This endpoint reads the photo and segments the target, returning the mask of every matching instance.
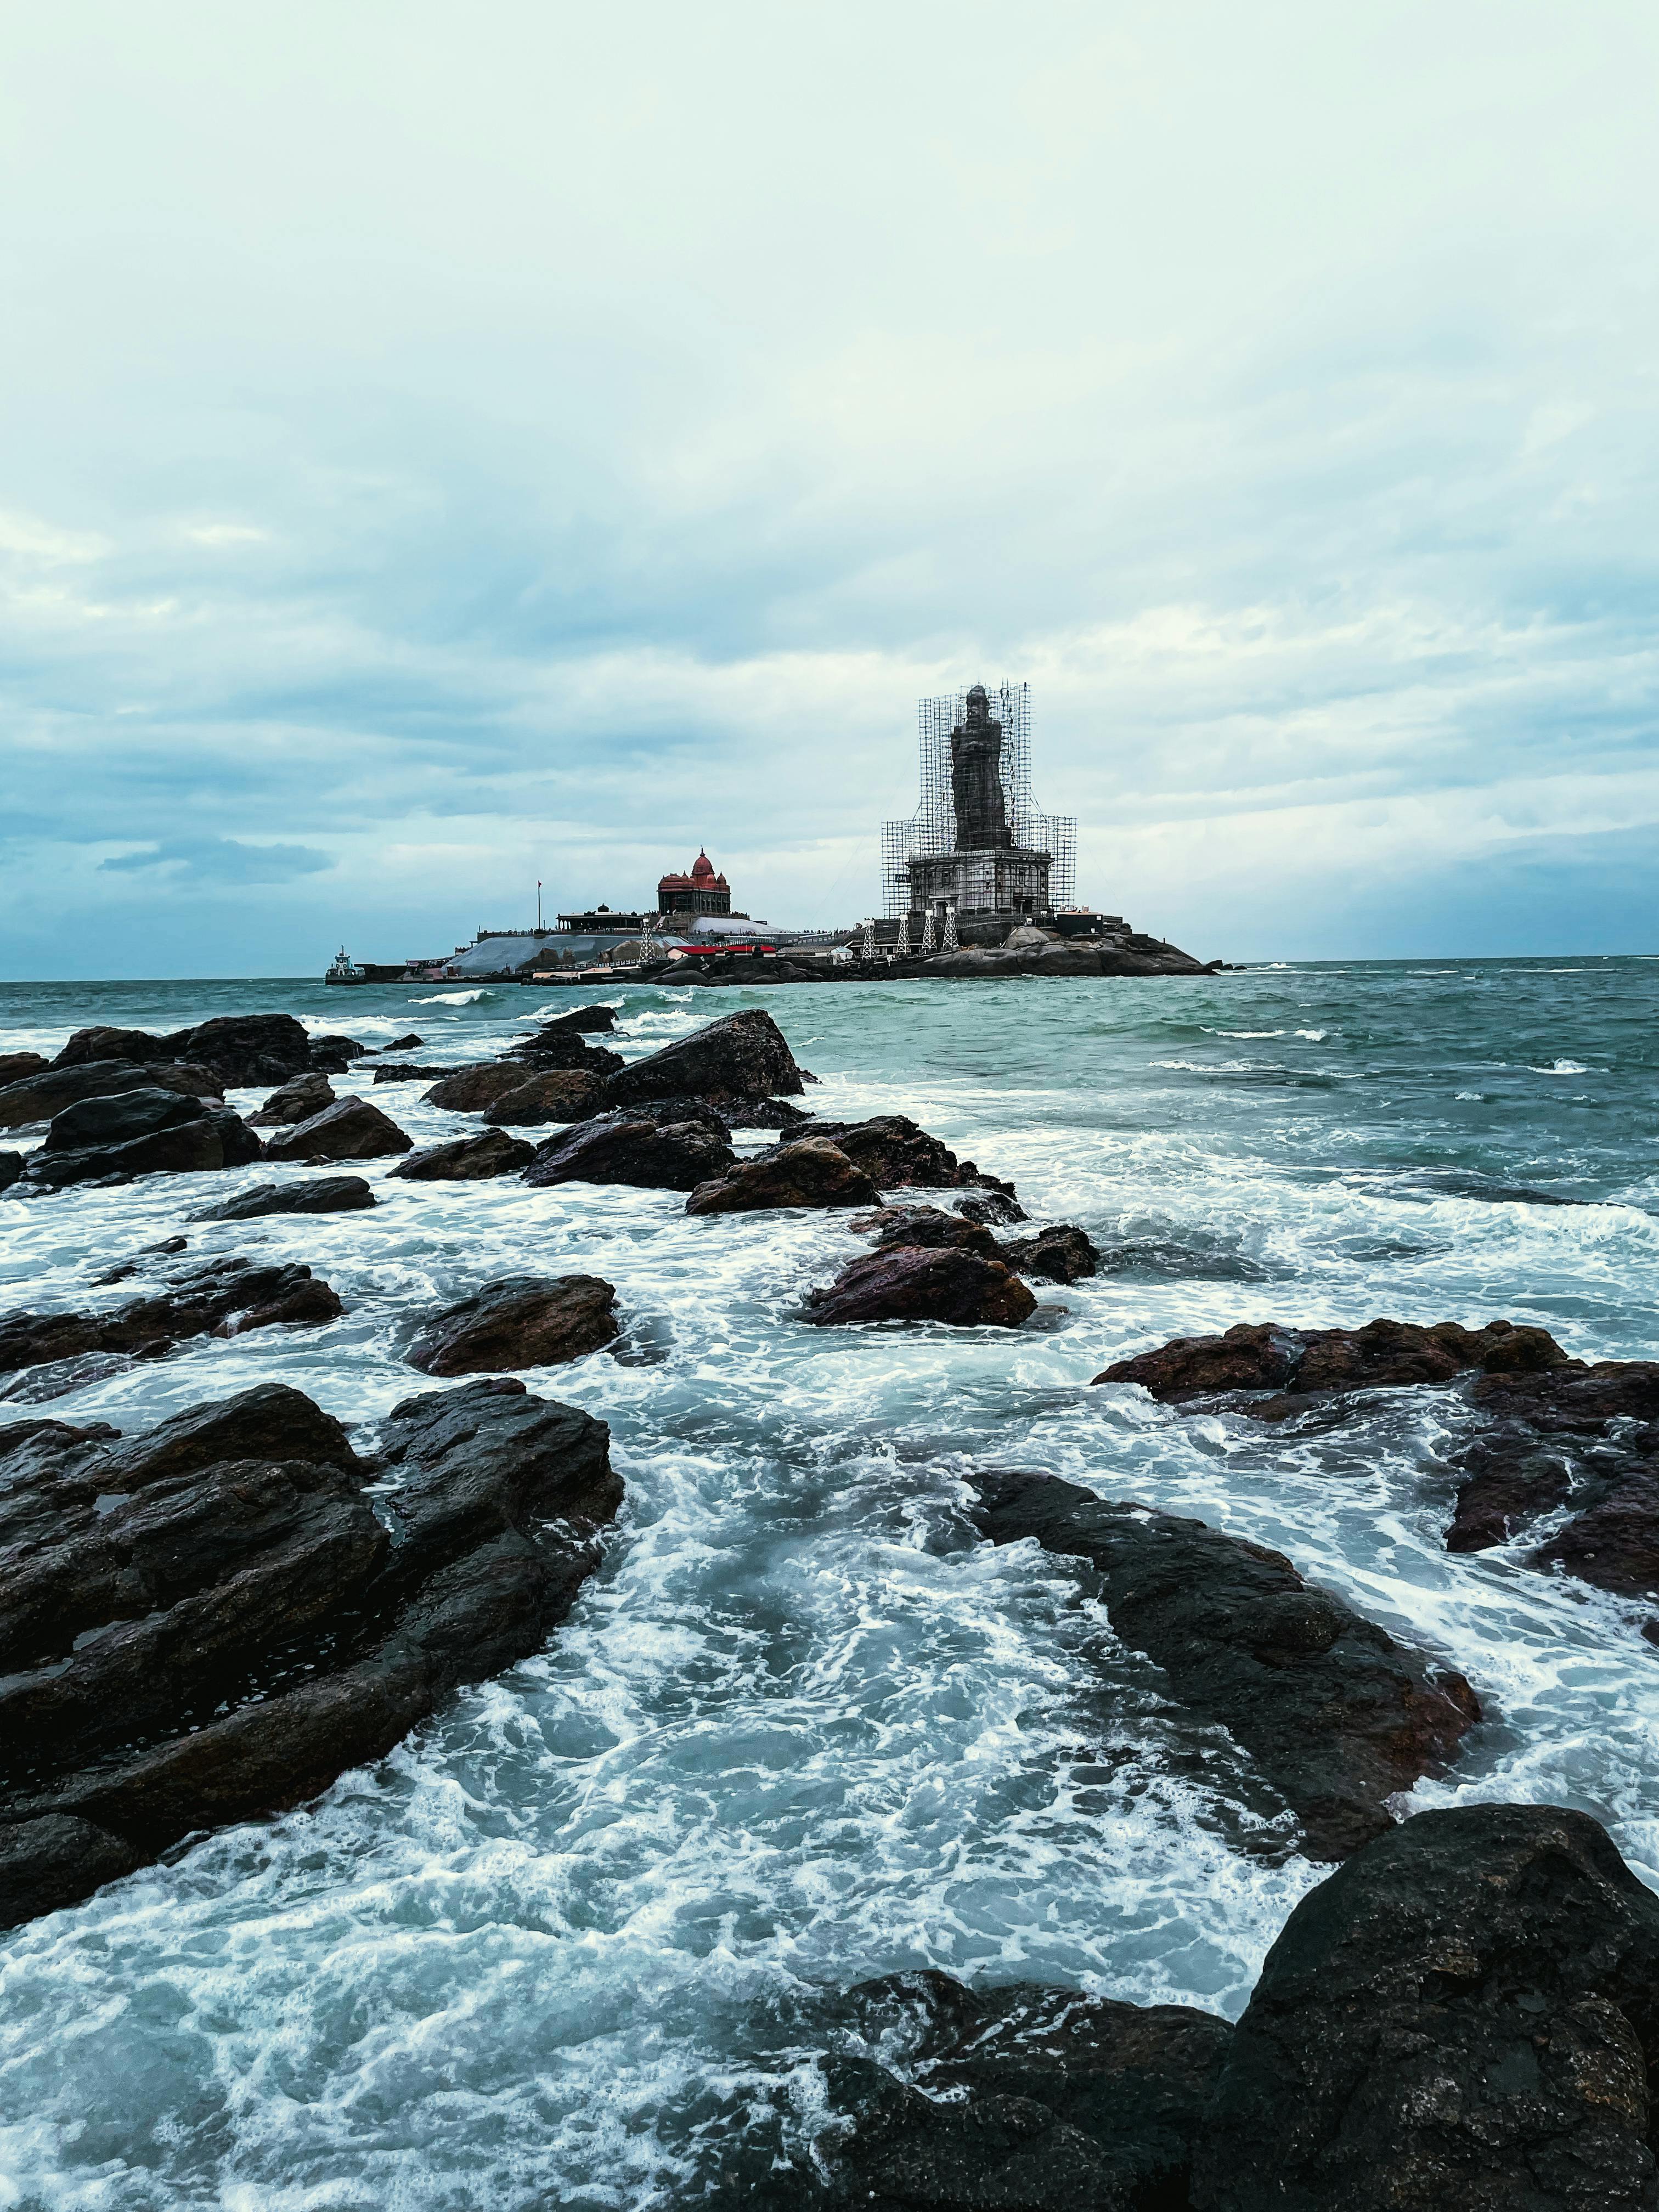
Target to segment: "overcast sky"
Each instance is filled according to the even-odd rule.
[[[1038,799],[1079,818],[1079,895],[1209,957],[1659,950],[1655,380],[1659,377],[1659,9],[1594,0],[965,4],[964,0],[589,5],[76,3],[5,8],[0,605],[3,609],[3,971],[15,976],[316,973],[341,941],[371,959],[436,951],[559,905],[636,902],[704,843],[750,911],[781,923],[851,921],[876,907],[879,821],[915,804],[916,696],[1009,676],[1031,682]]]

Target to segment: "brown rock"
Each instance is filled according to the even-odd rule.
[[[1137,1382],[1164,1403],[1224,1392],[1257,1389],[1304,1396],[1316,1392],[1446,1382],[1459,1374],[1479,1369],[1491,1374],[1533,1371],[1570,1364],[1560,1346],[1543,1329],[1497,1321],[1475,1332],[1453,1322],[1423,1327],[1379,1318],[1358,1329],[1305,1330],[1238,1323],[1222,1336],[1176,1339],[1155,1350],[1113,1364],[1094,1381]]]
[[[592,1116],[600,1107],[603,1089],[598,1078],[586,1070],[550,1070],[535,1074],[500,1096],[483,1111],[485,1122],[501,1127],[575,1122]]]
[[[312,1072],[295,1078],[272,1092],[262,1107],[248,1117],[250,1127],[286,1126],[298,1124],[338,1102],[325,1073]]]
[[[876,1212],[859,1218],[848,1225],[861,1233],[872,1234],[883,1249],[901,1245],[927,1249],[955,1248],[969,1251],[988,1260],[1002,1260],[1005,1265],[1010,1264],[997,1241],[987,1228],[960,1216],[926,1206],[886,1206]]]
[[[1036,1301],[1024,1283],[1003,1264],[958,1249],[930,1249],[900,1245],[854,1260],[830,1286],[810,1293],[805,1320],[820,1326],[891,1320],[933,1320],[963,1327],[989,1325],[1017,1329],[1036,1309]]]
[[[49,1064],[43,1055],[28,1051],[0,1053],[0,1088],[7,1087],[15,1083],[44,1072]]]
[[[686,1211],[692,1214],[720,1214],[784,1207],[830,1208],[877,1203],[880,1195],[871,1181],[834,1146],[816,1137],[795,1141],[762,1156],[736,1162],[722,1176],[698,1184],[687,1200]]]
[[[362,1159],[407,1152],[412,1148],[411,1140],[392,1120],[367,1100],[355,1097],[343,1099],[290,1128],[278,1133],[265,1142],[265,1156],[270,1159],[298,1161]]]
[[[760,1009],[749,1009],[722,1018],[613,1074],[606,1082],[607,1100],[620,1108],[640,1101],[687,1094],[714,1101],[745,1101],[799,1095],[804,1078],[773,1018]]]
[[[268,1326],[311,1326],[338,1317],[344,1310],[334,1291],[303,1265],[260,1266],[234,1257],[208,1263],[176,1278],[163,1292],[100,1314],[14,1312],[0,1318],[0,1374],[99,1351],[157,1357],[183,1340],[204,1334],[236,1335]]]
[[[1066,1285],[1094,1275],[1099,1271],[1100,1254],[1085,1231],[1073,1224],[1042,1227],[1032,1237],[1005,1241],[999,1249],[1006,1263],[1023,1273]]]
[[[690,1191],[722,1173],[736,1158],[730,1146],[700,1122],[659,1123],[641,1115],[637,1118],[626,1115],[601,1116],[581,1123],[538,1146],[523,1179],[533,1186],[549,1186],[571,1181]]]
[[[487,1179],[521,1170],[533,1158],[534,1148],[528,1141],[508,1137],[504,1131],[492,1129],[412,1152],[391,1171],[392,1177],[399,1179],[468,1181]]]
[[[611,1341],[619,1333],[614,1287],[597,1277],[574,1275],[553,1279],[524,1276],[500,1279],[425,1323],[408,1354],[410,1364],[428,1373],[441,1376],[502,1372],[573,1360]]]
[[[517,1062],[497,1061],[480,1063],[444,1078],[425,1093],[425,1101],[453,1111],[480,1112],[526,1082],[525,1068]]]

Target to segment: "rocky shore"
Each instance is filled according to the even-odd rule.
[[[1042,1468],[972,1464],[961,1479],[972,1546],[1034,1546],[1152,1668],[1171,1711],[1249,1764],[1255,1851],[1340,1866],[1291,1913],[1237,2027],[1199,2010],[915,1973],[859,1984],[801,2022],[823,2091],[812,2155],[736,2156],[721,2185],[730,2203],[1132,2212],[1366,2212],[1439,2206],[1659,2209],[1649,2070],[1659,2062],[1659,1908],[1591,1820],[1547,1806],[1406,1813],[1417,1784],[1455,1776],[1481,1741],[1482,1704],[1454,1659],[1412,1648],[1275,1549]],[[0,1918],[11,1923],[75,1903],[197,1833],[298,1805],[389,1749],[454,1693],[544,1649],[596,1565],[623,1496],[604,1422],[526,1387],[524,1371],[627,1355],[639,1317],[599,1274],[532,1273],[533,1263],[398,1319],[395,1355],[434,1386],[350,1427],[282,1383],[203,1402],[143,1432],[33,1416],[0,1425]],[[222,1198],[189,1180],[183,1221],[301,1220],[330,1255],[428,1182],[658,1190],[708,1250],[740,1250],[753,1215],[804,1214],[835,1258],[777,1306],[780,1329],[976,1330],[1006,1346],[1103,1260],[1078,1223],[1030,1221],[1014,1187],[902,1114],[831,1119],[770,1015],[749,1008],[633,1060],[605,1046],[610,1010],[577,1007],[488,1061],[450,1069],[308,1035],[284,1015],[225,1019],[173,1034],[82,1030],[50,1064],[0,1068],[0,1128],[44,1133],[9,1171],[9,1200],[269,1163],[290,1175]],[[1149,1347],[1094,1376],[1101,1389],[1139,1392],[1148,1420],[1221,1422],[1291,1449],[1401,1391],[1443,1394],[1447,1548],[1490,1550],[1630,1602],[1658,1634],[1659,1363],[1577,1361],[1544,1329],[1493,1321],[1317,1328],[1254,1323]],[[91,1285],[118,1298],[0,1316],[0,1395],[41,1402],[204,1337],[325,1328],[344,1313],[323,1265],[197,1256],[171,1237]],[[418,1146],[398,1121],[398,1085],[417,1085],[453,1133]],[[382,1107],[328,1080],[371,1064]],[[244,1119],[223,1093],[252,1086],[270,1094]]]

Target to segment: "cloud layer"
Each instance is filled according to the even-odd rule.
[[[1226,956],[1650,949],[1659,939],[1654,501],[1655,151],[1649,118],[1659,28],[1646,9],[1598,9],[1591,33],[1547,7],[1128,7],[630,9],[589,24],[546,9],[300,5],[265,19],[179,3],[142,23],[116,5],[21,25],[4,98],[8,204],[33,211],[15,279],[0,536],[8,807],[0,837],[9,973],[192,973],[205,940],[241,972],[317,972],[341,938],[371,958],[432,951],[559,903],[630,902],[705,842],[753,911],[779,921],[850,921],[876,902],[877,824],[914,799],[915,696],[987,675],[1032,681],[1040,797],[1080,817],[1079,890],[1200,951]]]

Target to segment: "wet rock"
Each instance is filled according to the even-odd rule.
[[[270,1326],[314,1326],[339,1316],[344,1310],[334,1291],[303,1265],[257,1266],[239,1257],[213,1261],[175,1279],[160,1293],[100,1314],[13,1312],[0,1317],[0,1374],[91,1352],[118,1352],[159,1357],[181,1340],[210,1333],[227,1337]]]
[[[313,1067],[312,1039],[299,1022],[287,1014],[217,1017],[161,1041],[172,1048],[167,1056],[205,1066],[229,1087],[251,1087],[281,1083]]]
[[[987,1188],[956,1201],[954,1210],[963,1218],[976,1224],[992,1227],[1012,1225],[1028,1219],[1028,1215],[1014,1197],[1005,1192]]]
[[[325,1073],[312,1073],[295,1078],[272,1092],[259,1109],[247,1118],[251,1127],[295,1125],[338,1102]]]
[[[557,1069],[535,1074],[499,1097],[483,1113],[484,1121],[496,1127],[519,1127],[574,1122],[592,1116],[600,1108],[602,1095],[601,1083],[594,1074],[583,1069]]]
[[[1124,1382],[1139,1384],[1162,1402],[1176,1403],[1193,1398],[1238,1391],[1270,1391],[1297,1397],[1324,1391],[1445,1382],[1474,1369],[1491,1374],[1537,1371],[1569,1364],[1568,1356],[1544,1329],[1496,1320],[1477,1332],[1449,1322],[1423,1327],[1380,1318],[1356,1329],[1304,1330],[1265,1324],[1237,1324],[1219,1336],[1176,1339],[1152,1351],[1115,1364],[1094,1379],[1097,1382]]]
[[[1649,2084],[1659,2063],[1659,1902],[1630,1872],[1596,1821],[1549,1806],[1486,1804],[1424,1813],[1375,1840],[1297,1906],[1275,1944],[1235,2034],[1194,2151],[1191,2203],[1201,2212],[1651,2212],[1656,2189]]]
[[[1529,1564],[1542,1569],[1559,1569],[1590,1584],[1625,1597],[1650,1596],[1659,1593],[1659,1464],[1652,1473],[1627,1477],[1599,1502],[1579,1512],[1554,1536],[1532,1554]]]
[[[1017,1329],[1036,1309],[1036,1300],[1019,1278],[1002,1263],[960,1249],[927,1249],[902,1245],[874,1252],[853,1261],[830,1286],[810,1292],[805,1318],[817,1327],[895,1320],[932,1320],[962,1327],[988,1325]]]
[[[495,1129],[416,1151],[389,1172],[393,1179],[470,1181],[487,1179],[521,1170],[533,1157],[535,1148],[527,1141],[507,1136],[504,1131]]]
[[[579,1035],[603,1034],[615,1031],[617,1015],[614,1008],[603,1005],[591,1005],[573,1011],[538,1024],[535,1035],[540,1037],[556,1037],[573,1033]]]
[[[514,1090],[523,1086],[527,1079],[523,1066],[518,1062],[492,1061],[469,1066],[440,1080],[425,1095],[426,1102],[453,1111],[480,1112]],[[377,1071],[377,1081],[388,1075],[386,1070]]]
[[[784,1099],[765,1099],[756,1103],[726,1101],[722,1107],[725,1118],[730,1127],[745,1129],[789,1129],[803,1133],[817,1133],[815,1117],[809,1112]]]
[[[218,1085],[211,1074],[200,1068],[166,1061],[146,1066],[127,1060],[103,1060],[51,1068],[0,1090],[0,1128],[21,1128],[49,1120],[82,1101],[143,1089],[162,1090],[216,1101]]]
[[[0,1088],[8,1087],[17,1082],[44,1072],[49,1064],[44,1055],[29,1051],[0,1053]]]
[[[1031,2207],[1034,2212],[1127,2212],[1185,2206],[1192,2148],[1233,2037],[1231,2024],[1211,2014],[1177,2006],[1142,2007],[1027,1983],[977,1991],[941,1973],[925,1972],[884,1977],[848,1993],[863,2040],[902,2063],[913,2085],[866,2059],[833,2057],[823,2068],[830,2104],[843,2124],[826,2142],[833,2169],[827,2202],[890,2212],[920,2204],[946,2212]]]
[[[1391,1825],[1386,1802],[1426,1774],[1443,1773],[1480,1709],[1466,1680],[1406,1650],[1334,1595],[1309,1587],[1283,1554],[1132,1502],[1103,1500],[1079,1486],[1042,1474],[995,1470],[975,1474],[978,1526],[998,1544],[1033,1538],[1047,1550],[1086,1559],[1099,1571],[1114,1631],[1165,1669],[1175,1699],[1203,1720],[1224,1725],[1299,1818],[1307,1856],[1339,1859]]]
[[[362,1159],[407,1152],[412,1149],[412,1140],[386,1115],[366,1099],[348,1097],[268,1139],[264,1150],[268,1159],[294,1161]]]
[[[88,1097],[56,1114],[41,1148],[44,1152],[76,1152],[122,1146],[203,1118],[204,1109],[199,1098],[166,1089],[146,1086],[113,1095]],[[258,1139],[250,1147],[252,1157],[258,1157]]]
[[[1085,1231],[1073,1224],[1042,1227],[1032,1237],[1004,1241],[1000,1252],[1006,1263],[1022,1273],[1066,1285],[1094,1275],[1098,1272],[1101,1256]]]
[[[258,1184],[222,1204],[191,1216],[192,1221],[247,1219],[271,1215],[315,1215],[361,1210],[374,1206],[376,1200],[368,1182],[357,1176],[321,1177],[283,1184]]]
[[[523,1177],[530,1185],[546,1186],[574,1181],[690,1191],[724,1173],[736,1160],[731,1146],[700,1122],[658,1122],[646,1117],[620,1115],[596,1117],[540,1144]]]
[[[419,1082],[433,1085],[466,1071],[459,1066],[389,1062],[377,1063],[373,1076],[374,1083]]]
[[[508,1048],[507,1060],[536,1071],[585,1073],[597,1082],[622,1069],[625,1063],[619,1054],[605,1048],[593,1046],[574,1031],[544,1031]]]
[[[422,1328],[407,1355],[410,1364],[437,1376],[503,1372],[573,1360],[602,1346],[619,1335],[614,1285],[587,1274],[546,1278],[525,1275],[501,1279],[432,1318]]]
[[[719,1103],[798,1096],[803,1091],[803,1075],[775,1021],[763,1010],[750,1009],[723,1018],[611,1075],[606,1085],[607,1101],[620,1108],[641,1100],[691,1095]]]
[[[378,1758],[454,1690],[539,1649],[596,1561],[592,1537],[620,1501],[602,1423],[499,1379],[404,1401],[383,1425],[380,1457],[365,1465],[336,1424],[298,1393],[269,1385],[223,1405],[193,1408],[147,1437],[114,1443],[108,1431],[39,1421],[0,1443],[9,1482],[0,1498],[0,1647],[23,1667],[0,1684],[0,1898],[13,1919],[66,1904],[188,1834],[302,1802],[348,1768]],[[362,1486],[370,1476],[393,1484],[380,1516]]]
[[[21,1152],[9,1149],[0,1149],[0,1192],[8,1189],[22,1176],[25,1166],[25,1157]]]
[[[425,1041],[418,1035],[411,1032],[392,1040],[380,1050],[386,1054],[396,1053],[423,1049]]]
[[[890,1206],[854,1220],[849,1225],[856,1231],[872,1236],[879,1247],[909,1246],[923,1249],[959,1249],[1009,1264],[1003,1249],[988,1229],[961,1216],[927,1206]]]
[[[883,1190],[899,1188],[951,1188],[979,1186],[1014,1199],[1013,1187],[983,1174],[972,1161],[961,1162],[951,1150],[906,1115],[883,1115],[853,1123],[814,1121],[814,1134],[836,1145]]]
[[[89,1099],[54,1119],[53,1133],[70,1113],[88,1117],[76,1126],[84,1133],[94,1127],[137,1126],[145,1115],[152,1113],[158,1125],[123,1142],[72,1146],[54,1144],[53,1134],[27,1158],[23,1175],[15,1188],[18,1194],[38,1194],[84,1183],[118,1185],[147,1174],[210,1171],[248,1164],[261,1155],[260,1139],[229,1109],[158,1091],[133,1091],[108,1099]],[[106,1120],[98,1118],[95,1109],[112,1109]],[[200,1108],[175,1119],[179,1109]]]
[[[50,1064],[53,1069],[64,1069],[86,1064],[113,1061],[129,1065],[174,1057],[171,1038],[143,1030],[109,1025],[95,1025],[76,1031]]]
[[[356,1062],[371,1056],[374,1048],[349,1036],[337,1035],[317,1035],[309,1039],[309,1066],[313,1071],[323,1074],[345,1073]]]
[[[736,1161],[723,1176],[698,1184],[687,1200],[686,1211],[693,1215],[721,1214],[783,1207],[830,1208],[878,1203],[879,1194],[868,1177],[832,1145],[815,1137],[793,1142],[758,1158]]]

